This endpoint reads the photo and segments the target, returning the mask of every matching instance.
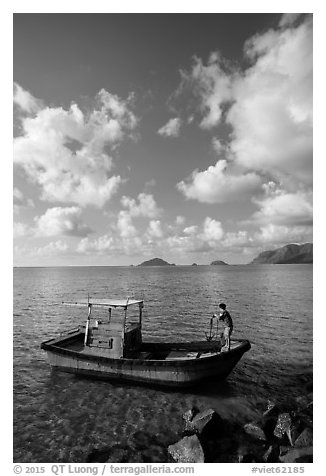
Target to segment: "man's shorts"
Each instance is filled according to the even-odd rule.
[[[231,332],[232,334],[232,329],[229,327],[225,327],[224,330],[224,337],[225,339],[230,338]]]

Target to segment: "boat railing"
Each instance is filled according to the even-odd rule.
[[[73,328],[71,328],[59,331],[60,338],[61,337],[65,335],[68,335],[76,333],[80,331],[81,331],[84,326],[83,326],[80,325]]]

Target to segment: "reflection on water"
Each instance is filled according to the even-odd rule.
[[[224,417],[242,422],[249,421],[267,398],[282,399],[299,394],[303,386],[309,381],[312,371],[312,265],[262,265],[258,266],[137,268],[22,268],[14,270],[14,460],[22,462],[83,462],[92,447],[118,443],[127,444],[131,434],[139,429],[160,438],[162,444],[169,444],[180,431],[182,412],[195,405],[200,408],[213,407]],[[180,392],[79,378],[69,374],[51,372],[44,352],[40,350],[40,343],[50,337],[60,329],[73,327],[86,319],[80,309],[61,306],[62,301],[87,297],[88,292],[92,297],[111,298],[133,297],[145,299],[143,336],[146,341],[152,336],[159,341],[203,338],[211,315],[222,300],[227,303],[235,324],[234,337],[247,337],[253,347],[242,359],[227,381],[221,383],[211,382],[197,389]]]

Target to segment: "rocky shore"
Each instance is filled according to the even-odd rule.
[[[168,441],[164,435],[157,434],[153,435],[144,431],[137,431],[131,435],[128,444],[119,444],[109,447],[93,448],[87,456],[86,462],[139,463],[208,463],[254,463],[300,463],[313,462],[313,402],[312,393],[306,393],[285,404],[280,404],[269,401],[266,402],[266,407],[255,421],[249,421],[243,425],[223,419],[214,408],[203,409],[193,408],[187,410],[180,418],[180,433]]]

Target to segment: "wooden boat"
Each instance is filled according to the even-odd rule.
[[[91,300],[86,301],[68,302],[64,304],[88,307],[88,315],[86,325],[61,333],[59,337],[48,340],[41,344],[41,348],[47,352],[50,364],[54,368],[66,372],[108,379],[114,379],[176,387],[185,387],[194,385],[207,380],[221,380],[227,377],[244,353],[250,349],[250,344],[248,340],[232,340],[230,351],[224,351],[220,336],[212,334],[212,320],[209,334],[206,341],[190,342],[177,342],[163,343],[142,341],[142,328],[143,300]],[[99,317],[93,317],[92,308],[97,308],[101,310]],[[137,312],[135,321],[133,312],[129,312],[131,308]],[[133,317],[129,319],[130,313]]]

